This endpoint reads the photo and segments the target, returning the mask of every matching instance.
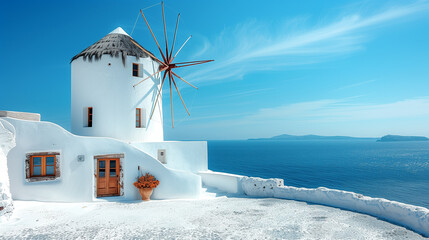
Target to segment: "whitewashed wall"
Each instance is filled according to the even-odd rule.
[[[11,214],[13,210],[12,197],[11,198],[9,178],[7,163],[7,157],[8,153],[15,145],[15,131],[13,126],[6,121],[5,121],[0,118],[0,222],[8,218]]]
[[[204,171],[197,173],[201,176],[203,184],[208,187],[213,187],[225,192],[235,194],[244,194],[244,192],[242,188],[241,180],[244,176],[240,175],[230,174],[221,172],[205,171]]]
[[[82,56],[71,63],[71,115],[72,133],[84,136],[93,136],[110,137],[126,141],[163,141],[162,93],[160,96],[152,119],[149,123],[149,118],[160,84],[160,73],[154,77],[146,80],[135,88],[132,86],[158,70],[158,64],[149,58],[141,58],[137,60],[136,57],[127,56],[125,66],[123,65],[121,57],[116,58],[109,55],[103,55],[100,60],[84,61]],[[143,64],[143,77],[132,77],[132,63],[136,63]],[[142,124],[146,128],[136,128],[136,108],[142,108]],[[93,107],[93,127],[87,127],[87,107]]]
[[[53,201],[76,202],[96,200],[94,190],[95,183],[94,178],[94,156],[108,154],[124,154],[123,165],[124,181],[124,195],[115,200],[134,200],[141,199],[138,190],[132,185],[138,174],[138,166],[141,166],[143,173],[148,172],[154,175],[160,181],[160,185],[155,189],[152,195],[154,199],[193,198],[198,198],[201,190],[201,177],[190,172],[169,169],[147,154],[124,142],[109,138],[95,137],[82,137],[71,134],[56,124],[45,122],[33,122],[8,118],[4,118],[16,128],[16,147],[11,150],[8,157],[8,165],[11,184],[10,188],[14,199],[25,200]],[[61,159],[60,164],[61,176],[57,180],[41,182],[26,182],[25,177],[25,154],[29,152],[44,152],[46,151],[61,151]],[[85,155],[85,161],[81,162],[77,160],[78,155]]]
[[[206,171],[200,173],[203,182],[206,187],[213,187],[226,192],[236,194],[244,194],[253,197],[262,197],[279,198],[302,201],[329,206],[366,214],[377,217],[398,225],[404,226],[417,232],[429,238],[429,209],[380,198],[374,198],[351,192],[321,187],[313,189],[309,188],[300,188],[289,186],[284,186],[284,180],[275,178],[267,179],[222,173],[218,172]]]
[[[172,169],[182,170],[194,172],[204,171],[208,171],[208,164],[207,141],[167,141],[165,142],[155,142],[133,143],[131,144],[156,159],[158,159],[158,150],[163,149],[166,155],[165,158],[166,162],[165,166]]]

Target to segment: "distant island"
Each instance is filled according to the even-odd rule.
[[[261,138],[247,139],[250,140],[276,140],[280,141],[285,140],[375,140],[378,138],[361,138],[357,137],[341,136],[329,136],[311,135],[307,135],[299,136],[293,135],[283,134],[281,135],[276,136],[269,138]]]
[[[421,136],[407,136],[391,135],[388,135],[384,136],[380,139],[376,141],[379,142],[388,142],[405,141],[429,141],[429,138]]]
[[[295,135],[283,134],[281,135],[276,136],[269,138],[257,138],[247,139],[250,140],[274,140],[278,141],[299,140],[310,140],[308,141],[315,140],[343,140],[341,141],[348,140],[373,140],[379,142],[385,142],[408,141],[429,141],[429,138],[421,136],[410,136],[390,135],[386,135],[380,138],[371,138],[343,136],[331,136],[309,135],[305,135],[299,136]]]

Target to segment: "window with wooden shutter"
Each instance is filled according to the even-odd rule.
[[[141,108],[136,108],[136,128],[141,128]]]
[[[135,77],[141,77],[139,78],[143,77],[143,64],[135,63],[133,63],[132,66],[132,76]]]
[[[139,77],[139,64],[133,63],[132,70],[132,76],[137,77]]]
[[[25,182],[34,182],[55,180],[60,178],[61,173],[60,169],[60,165],[61,157],[60,152],[56,151],[48,151],[44,152],[36,152],[26,153],[25,164]]]
[[[55,155],[38,155],[34,156],[31,156],[30,163],[30,177],[38,177],[51,176],[55,176],[56,174],[56,159]]]
[[[88,114],[87,118],[88,120],[87,127],[92,127],[93,123],[93,109],[92,107],[88,107]]]

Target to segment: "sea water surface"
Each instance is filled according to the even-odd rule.
[[[284,178],[285,185],[312,188],[322,187],[350,191],[373,197],[378,197],[429,208],[429,142],[377,142],[373,140],[347,140],[293,141],[255,140],[245,140],[241,141],[208,141],[209,170],[219,171],[249,176],[267,178]]]

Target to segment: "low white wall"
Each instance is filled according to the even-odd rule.
[[[41,115],[37,113],[20,112],[10,111],[0,111],[0,117],[7,117],[19,119],[26,120],[36,121],[40,121],[41,117]]]
[[[52,201],[77,202],[96,200],[94,188],[95,184],[94,175],[94,156],[109,154],[125,154],[122,161],[123,179],[123,196],[114,198],[117,200],[136,200],[141,198],[133,184],[138,176],[138,166],[140,166],[143,173],[148,172],[155,176],[160,182],[159,186],[153,192],[152,199],[193,198],[199,198],[201,186],[201,177],[190,172],[168,169],[155,159],[127,143],[110,138],[94,137],[82,137],[71,134],[59,126],[48,122],[36,122],[5,118],[9,122],[16,128],[16,147],[9,152],[8,161],[9,174],[11,182],[10,189],[14,199],[25,200]],[[39,182],[27,182],[25,172],[25,154],[31,152],[45,152],[52,151],[60,152],[60,165],[61,177],[55,180]],[[86,159],[82,162],[78,161],[78,155],[84,155]]]
[[[241,185],[241,180],[244,176],[225,173],[219,172],[205,171],[203,171],[198,173],[201,177],[203,184],[203,185],[213,187],[225,192],[229,193],[238,194],[244,194],[244,192]]]
[[[429,238],[429,209],[380,198],[367,197],[357,193],[338,190],[321,187],[316,189],[303,188],[299,188],[288,186],[283,186],[283,179],[265,179],[213,172],[206,171],[200,174],[205,185],[218,188],[220,190],[232,193],[240,193],[241,191],[248,196],[259,197],[271,197],[302,201],[345,209],[374,216],[411,229]]]
[[[7,155],[10,150],[15,146],[15,131],[12,125],[5,121],[0,118],[0,222],[8,218],[11,214],[13,210],[12,197],[11,198],[9,178],[7,164]]]
[[[208,170],[208,166],[207,141],[166,141],[164,142],[152,142],[130,143],[135,147],[146,153],[150,156],[157,159],[158,151],[160,149],[166,149],[166,162],[165,166],[172,169],[188,171],[195,172],[204,171]]]

